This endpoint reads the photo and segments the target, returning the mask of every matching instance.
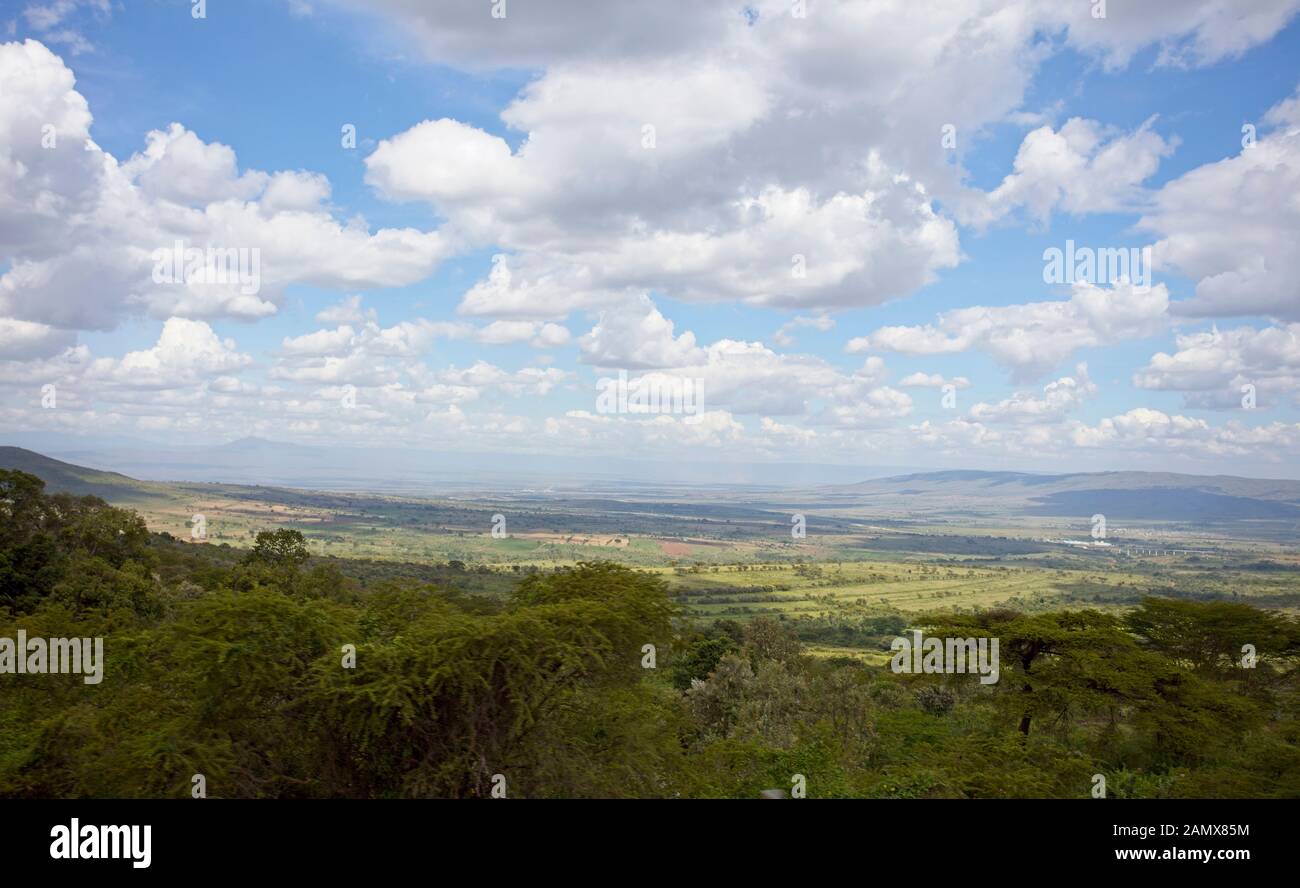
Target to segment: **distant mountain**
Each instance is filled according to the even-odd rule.
[[[616,498],[637,501],[693,496],[737,502],[766,497],[761,488],[720,488],[734,479],[716,476],[708,481],[647,471],[639,485],[619,485],[567,475],[570,466],[560,460],[538,462],[515,473],[502,472],[480,489],[476,462],[457,455],[426,455],[394,450],[358,451],[290,445],[257,438],[245,438],[225,444],[156,452],[139,451],[118,454],[116,461],[96,453],[77,454],[78,462],[112,466],[160,480],[144,482],[123,474],[56,459],[23,448],[0,445],[0,468],[25,470],[45,480],[50,490],[95,495],[123,505],[176,495],[171,482],[197,481],[324,490],[336,489],[417,495],[457,484],[464,490],[526,490],[539,478],[546,479],[553,493],[563,489],[601,489]],[[794,489],[789,493],[826,506],[865,507],[883,516],[993,518],[1001,515],[1087,518],[1100,512],[1110,521],[1147,520],[1219,523],[1239,520],[1300,523],[1300,481],[1128,471],[1050,475],[1000,471],[954,470],[886,476],[849,484]],[[820,479],[814,470],[804,477],[815,484]]]
[[[306,454],[315,454],[320,452],[320,448],[306,446],[275,441],[254,436],[248,436],[207,449],[236,453],[249,453],[282,455],[288,453],[300,457]]]
[[[876,478],[848,485],[839,485],[832,489],[857,492],[886,491],[908,486],[938,491],[956,488],[970,492],[1020,490],[1037,495],[1045,491],[1112,489],[1118,490],[1153,489],[1195,490],[1224,495],[1274,499],[1290,502],[1300,502],[1300,481],[1248,478],[1222,475],[1202,476],[1185,474],[1129,471],[1061,474],[1042,474],[996,471],[952,470]]]
[[[138,478],[170,482],[202,482],[291,487],[305,489],[421,494],[490,489],[513,492],[525,487],[581,489],[595,486],[620,489],[677,485],[690,488],[727,486],[786,487],[826,484],[847,476],[859,478],[897,474],[912,467],[849,467],[823,464],[720,462],[639,459],[612,454],[604,459],[520,452],[436,452],[397,447],[308,446],[247,436],[230,442],[164,445],[135,442],[129,445],[99,448],[71,439],[60,446],[22,444],[76,464],[104,466]]]
[[[64,492],[79,496],[92,495],[115,502],[128,502],[163,495],[162,486],[146,482],[142,482],[119,473],[94,469],[65,462],[20,447],[0,446],[0,469],[19,470],[36,476],[45,481],[47,493]]]
[[[968,512],[974,514],[1010,511],[1025,515],[1087,517],[1099,513],[1113,519],[1217,521],[1246,519],[1267,520],[1300,520],[1300,481],[1145,472],[1106,472],[1051,475],[1012,472],[959,470],[902,475],[822,488],[817,493],[832,502],[858,505],[875,503],[890,509],[935,513]]]

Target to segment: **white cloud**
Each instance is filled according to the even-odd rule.
[[[460,369],[453,366],[436,374],[437,380],[443,384],[481,390],[495,386],[510,395],[547,395],[570,375],[559,368],[537,368],[531,367],[511,372],[485,361],[480,360],[468,368]]]
[[[1149,120],[1130,135],[1108,130],[1096,121],[1072,117],[1057,131],[1046,125],[1026,134],[1013,163],[1014,170],[987,196],[985,205],[966,208],[964,215],[971,222],[988,222],[1023,206],[1036,220],[1046,223],[1055,209],[1075,215],[1133,210],[1148,199],[1140,184],[1156,172],[1161,159],[1172,153],[1177,140],[1165,140],[1151,129],[1154,119]]]
[[[762,417],[760,424],[761,434],[769,441],[768,446],[772,448],[777,452],[788,452],[792,450],[806,449],[814,445],[818,438],[818,434],[816,430],[804,428],[796,425],[780,423],[769,417]]]
[[[815,417],[814,421],[846,428],[875,428],[893,426],[894,422],[909,415],[912,410],[912,400],[909,395],[887,386],[872,386],[864,389],[851,398],[845,398],[841,402],[828,405],[824,411]]]
[[[205,322],[171,317],[164,324],[156,344],[148,349],[129,353],[119,359],[101,358],[93,361],[86,370],[86,380],[125,387],[149,389],[170,389],[192,384],[211,376],[244,368],[252,363],[252,357],[239,352],[233,339],[221,339]]]
[[[417,0],[339,0],[347,6],[389,14],[432,60],[472,69],[497,66],[541,66],[573,61],[697,55],[720,46],[744,45],[747,40],[777,45],[805,65],[801,76],[815,85],[839,64],[851,64],[855,73],[891,70],[911,53],[933,66],[944,65],[959,36],[980,36],[997,61],[1005,61],[1003,42],[1030,42],[1037,29],[1064,29],[1067,41],[1082,52],[1099,54],[1111,68],[1127,64],[1139,50],[1155,45],[1158,63],[1168,65],[1205,65],[1236,55],[1271,38],[1292,18],[1298,5],[1292,0],[1260,0],[1244,5],[1211,0],[1146,0],[1142,3],[1108,2],[1105,18],[1094,18],[1094,3],[1045,4],[1034,0],[986,2],[955,0],[932,9],[898,0],[846,5],[809,3],[805,20],[793,19],[789,0],[756,0],[745,7],[702,5],[685,0],[637,0],[594,7],[582,0],[541,0],[527,4],[510,4],[507,18],[495,19],[473,6],[434,9]],[[881,59],[851,53],[856,42],[875,36],[870,46],[886,55]],[[922,36],[930,36],[934,45],[923,43]]]
[[[1223,457],[1240,456],[1275,463],[1294,459],[1300,442],[1300,423],[1273,423],[1268,425],[1248,426],[1232,421],[1216,428],[1204,420],[1168,414],[1149,408],[1136,408],[1123,414],[1101,420],[1095,427],[1079,423],[1069,430],[1068,444],[1082,448],[1115,448],[1186,453],[1203,457]]]
[[[579,339],[581,358],[586,363],[609,368],[645,369],[683,366],[700,362],[706,353],[696,345],[694,333],[687,331],[674,336],[674,323],[662,315],[649,298],[642,296],[623,305],[602,311],[594,327]]]
[[[975,306],[943,312],[935,325],[883,327],[866,336],[850,340],[846,348],[850,353],[873,349],[894,351],[910,355],[953,354],[973,349],[982,351],[1010,370],[1015,380],[1028,381],[1045,375],[1080,348],[1111,345],[1124,340],[1148,337],[1164,329],[1167,323],[1168,293],[1163,283],[1148,288],[1124,283],[1107,290],[1083,282],[1074,284],[1071,299],[996,307]]]
[[[960,376],[949,378],[937,373],[929,374],[922,372],[915,372],[903,378],[898,383],[900,387],[914,387],[941,388],[946,385],[952,385],[957,389],[964,389],[970,387],[970,382],[968,378]]]
[[[1066,10],[1028,0],[966,0],[936,5],[893,0],[851,4],[814,4],[806,18],[793,18],[788,0],[758,0],[744,8],[679,8],[678,3],[623,3],[617,11],[562,1],[532,4],[502,20],[470,10],[433,12],[410,0],[382,0],[371,9],[389,14],[432,61],[462,66],[536,64],[541,72],[502,114],[502,123],[526,137],[514,151],[504,138],[450,119],[425,121],[384,141],[367,160],[367,179],[389,196],[430,201],[459,233],[512,254],[464,296],[462,312],[522,319],[556,319],[577,308],[601,307],[635,292],[658,292],[690,301],[736,300],[758,305],[826,309],[874,305],[918,290],[961,259],[956,229],[930,202],[935,194],[976,221],[987,221],[1023,204],[1040,216],[1057,207],[1076,213],[1131,208],[1145,180],[1173,146],[1147,126],[1119,135],[1094,121],[1071,120],[1058,131],[1045,126],[1028,136],[1013,173],[988,203],[963,186],[964,170],[937,146],[940,124],[954,126],[960,147],[974,144],[988,126],[1015,117],[1037,65],[1058,48],[1047,32],[1118,67],[1145,46],[1160,46],[1160,63],[1205,64],[1233,55],[1272,37],[1293,15],[1298,0],[1270,0],[1252,12],[1227,11],[1220,0],[1155,0],[1144,5],[1114,4],[1106,21],[1094,20],[1085,2]],[[807,262],[804,278],[788,274],[796,253]]]
[[[1243,399],[1243,386],[1255,385],[1256,406],[1267,407],[1289,397],[1300,405],[1300,322],[1282,327],[1270,327],[1259,330],[1249,327],[1181,335],[1176,338],[1177,350],[1172,354],[1158,352],[1133,378],[1133,384],[1141,388],[1184,393],[1184,405],[1197,408],[1241,408]]]
[[[1152,251],[1156,265],[1196,279],[1195,297],[1175,304],[1177,313],[1197,317],[1266,315],[1285,320],[1300,320],[1300,300],[1295,297],[1295,281],[1300,278],[1300,253],[1294,247],[1300,240],[1300,206],[1293,197],[1300,192],[1300,121],[1293,106],[1284,101],[1268,115],[1280,127],[1235,156],[1203,165],[1166,184],[1155,196],[1155,208],[1142,217],[1139,226],[1160,236]]]
[[[69,346],[56,355],[33,358],[0,359],[0,386],[18,386],[29,388],[34,383],[38,385],[48,383],[68,382],[78,380],[91,359],[90,349],[83,345]]]
[[[24,360],[47,357],[62,351],[74,344],[75,335],[67,331],[59,330],[43,324],[0,317],[0,360]]]
[[[850,427],[880,427],[887,419],[903,417],[911,412],[911,397],[883,384],[888,374],[882,359],[873,355],[857,370],[847,375],[816,356],[779,354],[761,343],[722,339],[701,350],[697,362],[639,376],[632,379],[689,379],[697,381],[703,400],[710,408],[724,407],[732,413],[774,416],[799,416],[812,423]]]
[[[487,277],[474,284],[465,294],[459,307],[460,313],[468,315],[523,319],[563,319],[576,309],[615,304],[631,296],[631,290],[613,291],[595,285],[591,268],[552,268],[547,258],[527,254],[516,256],[498,254],[493,257],[491,269]]]
[[[301,383],[335,384],[373,387],[398,383],[403,372],[411,372],[413,365],[392,363],[392,359],[408,361],[428,352],[439,338],[457,338],[469,335],[473,328],[465,324],[415,319],[384,327],[372,319],[357,327],[346,324],[333,329],[324,329],[283,340],[279,359],[271,371],[272,378]]]
[[[793,338],[792,334],[795,330],[809,328],[824,332],[831,330],[835,325],[834,319],[826,315],[816,316],[797,316],[784,324],[773,334],[773,341],[776,345],[787,347],[793,344]]]
[[[551,348],[558,347],[568,344],[571,338],[571,334],[567,327],[551,323],[544,323],[539,328],[531,344],[538,348]]]
[[[1074,419],[1052,424],[1025,424],[1003,431],[963,416],[939,425],[926,421],[910,427],[909,434],[915,444],[974,461],[1010,455],[1020,459],[1031,457],[1051,459],[1062,452],[1071,452],[1077,460],[1119,455],[1128,465],[1144,464],[1152,470],[1169,470],[1171,458],[1182,460],[1184,465],[1195,465],[1197,460],[1244,460],[1240,475],[1258,474],[1260,464],[1288,465],[1300,456],[1300,423],[1275,422],[1267,425],[1249,426],[1233,421],[1217,427],[1199,419],[1137,407],[1122,414],[1105,418],[1092,425]]]
[[[282,171],[271,175],[259,202],[260,208],[264,214],[273,215],[280,212],[291,211],[313,212],[330,197],[331,189],[328,179],[320,174],[303,171]]]
[[[1093,10],[1095,3],[1043,4],[1045,15],[1052,16],[1068,28],[1069,43],[1083,51],[1099,53],[1111,69],[1126,66],[1140,50],[1152,45],[1159,47],[1156,65],[1182,67],[1203,66],[1236,56],[1270,39],[1289,23],[1300,7],[1296,0],[1257,0],[1244,4],[1222,2],[1218,0],[1144,0],[1140,3],[1125,3],[1112,0],[1106,6],[1105,18],[1094,17]]]
[[[152,131],[146,136],[146,148],[122,164],[120,170],[147,197],[190,206],[199,206],[225,199],[247,200],[266,189],[268,178],[265,174],[251,171],[240,174],[234,151],[226,145],[205,143],[178,123],[172,123],[166,131]]]
[[[282,343],[282,350],[287,356],[315,356],[338,355],[350,349],[356,340],[356,332],[351,326],[343,325],[334,330],[321,330],[295,337],[285,338]]]
[[[90,8],[100,18],[107,18],[111,12],[109,0],[52,0],[44,3],[29,3],[23,10],[23,18],[29,27],[39,33],[43,42],[65,46],[72,55],[80,55],[94,50],[93,45],[76,29],[68,26],[70,19],[75,18],[80,7]],[[15,21],[10,23],[10,34],[14,32]]]
[[[88,142],[91,115],[65,64],[41,43],[0,43],[0,166],[0,259],[10,263],[0,279],[0,316],[68,329],[105,329],[142,310],[156,316],[259,318],[273,312],[285,287],[296,282],[337,289],[408,284],[427,276],[451,248],[442,235],[407,229],[383,229],[372,234],[359,219],[341,223],[317,205],[328,195],[328,182],[309,173],[240,172],[231,148],[203,141],[179,124],[148,134],[146,149],[122,163]],[[228,284],[154,282],[155,251],[171,249],[178,240],[189,246],[259,251],[260,289]]]
[[[362,297],[358,295],[352,295],[321,311],[314,317],[318,323],[334,324],[361,323],[367,320],[375,320],[375,314],[373,309],[366,311],[362,311]]]
[[[890,350],[912,355],[984,352],[1020,381],[1037,380],[1084,350],[1165,332],[1171,309],[1214,316],[1251,311],[1295,321],[1296,180],[1300,97],[1284,101],[1260,119],[1276,128],[1247,153],[1190,172],[1151,195],[1144,187],[1176,142],[1147,123],[1130,132],[1062,115],[1062,103],[1022,107],[1026,89],[1043,59],[1069,45],[1115,68],[1155,45],[1157,65],[1209,65],[1269,38],[1294,15],[1293,0],[1261,0],[1246,10],[1210,0],[1112,4],[1106,21],[1092,21],[1083,2],[1064,8],[1027,0],[811,2],[807,20],[792,19],[788,0],[758,0],[748,9],[685,2],[597,4],[564,0],[512,3],[508,20],[493,20],[485,7],[434,8],[414,0],[374,0],[435,61],[461,67],[526,66],[535,73],[494,127],[444,119],[418,122],[381,140],[366,160],[366,179],[382,197],[427,202],[445,221],[437,231],[372,229],[332,207],[330,181],[316,172],[241,168],[234,150],[175,123],[145,135],[140,152],[122,161],[86,144],[92,118],[67,66],[38,42],[0,46],[0,387],[28,404],[45,381],[59,381],[67,411],[36,411],[25,423],[92,423],[106,429],[385,439],[487,446],[545,437],[557,448],[593,451],[691,446],[768,454],[912,452],[917,441],[958,453],[1097,451],[1253,455],[1295,444],[1292,426],[1212,426],[1191,418],[1135,410],[1089,425],[1070,417],[1095,390],[1082,370],[1037,389],[975,405],[968,417],[901,430],[914,405],[904,389],[969,384],[967,377],[913,372],[891,388],[884,360],[873,354],[854,370],[733,338],[706,344],[668,319],[649,298],[799,310],[771,336],[777,349],[790,348],[800,330],[832,330],[831,312],[907,297],[962,260],[954,214],[966,222],[1131,210],[1150,200],[1142,225],[1161,239],[1156,260],[1198,282],[1196,299],[1171,307],[1165,287],[1076,287],[1069,299],[946,311],[933,324],[885,328],[850,342],[850,351]],[[563,320],[578,310],[596,319],[575,344],[588,367],[703,379],[707,414],[694,425],[675,417],[613,417],[524,403],[528,418],[497,411],[504,398],[573,400],[573,375],[541,359],[526,369],[434,363],[439,338],[558,349],[574,340]],[[475,324],[412,318],[385,328],[354,294],[316,315],[323,328],[286,334],[266,375],[201,319],[263,317],[277,310],[287,287],[303,284],[348,292],[420,282],[454,251],[499,250],[490,274],[467,287],[458,310]],[[1139,386],[1185,393],[1189,406],[1214,406],[1239,381],[1257,382],[1263,402],[1295,387],[1295,325],[1181,336],[1134,378]],[[211,285],[157,286],[150,277],[152,251],[175,242],[261,249],[262,288],[254,294]],[[1028,128],[1009,175],[987,195],[965,186],[964,154],[1003,124]],[[73,331],[108,328],[140,314],[168,320],[155,347],[94,360]],[[81,23],[70,0],[31,5],[47,36],[73,47]],[[941,150],[940,125],[955,126],[957,150]],[[355,410],[339,409],[346,385],[358,387]],[[40,148],[43,124],[53,124],[58,146]],[[22,415],[0,405],[0,423]]]
[[[980,423],[1011,424],[1050,423],[1058,421],[1078,408],[1085,400],[1096,395],[1097,387],[1089,378],[1086,363],[1077,365],[1074,377],[1063,377],[1044,386],[1041,397],[1030,393],[1017,392],[1010,397],[995,404],[981,402],[974,405],[969,414],[971,419]]]
[[[509,344],[527,342],[538,348],[551,348],[566,345],[572,336],[567,328],[559,324],[524,321],[498,320],[480,329],[477,334],[477,341],[486,344]]]
[[[528,341],[536,334],[537,324],[526,321],[507,321],[503,320],[494,322],[479,330],[477,337],[478,341],[487,344],[509,344]]]

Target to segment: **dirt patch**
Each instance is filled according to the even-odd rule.
[[[538,532],[530,532],[511,535],[524,539],[529,539],[558,544],[618,548],[623,549],[628,547],[629,539],[625,536],[573,534]]]
[[[674,557],[691,556],[694,551],[694,547],[690,544],[678,541],[666,540],[659,540],[658,543],[661,550],[664,554]]]

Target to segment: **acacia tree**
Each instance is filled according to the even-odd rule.
[[[1000,699],[1018,715],[1018,731],[1027,738],[1036,719],[1045,720],[1063,735],[1086,715],[1103,714],[1112,728],[1127,714],[1137,717],[1154,730],[1155,747],[1168,751],[1193,749],[1192,733],[1215,742],[1238,735],[1258,719],[1258,712],[1238,696],[1221,694],[1175,662],[1143,647],[1119,618],[1091,610],[1028,614],[1002,610],[935,618],[929,627],[934,634],[999,638],[1003,690]]]
[[[1300,623],[1286,615],[1235,602],[1195,602],[1164,598],[1148,597],[1126,619],[1127,626],[1138,636],[1145,647],[1158,652],[1201,675],[1234,679],[1246,684],[1259,675],[1272,676],[1272,664],[1288,669],[1300,653]],[[1254,660],[1247,659],[1247,652],[1253,653]]]
[[[335,746],[334,765],[354,791],[367,795],[482,797],[491,791],[493,774],[512,774],[525,780],[538,758],[566,755],[540,727],[586,694],[633,687],[641,681],[643,645],[668,646],[674,609],[662,580],[611,564],[582,564],[555,575],[528,577],[500,613],[469,613],[446,598],[429,596],[396,634],[387,629],[388,617],[362,618],[361,623],[376,630],[358,643],[356,669],[343,670],[326,659],[317,666],[321,687],[311,707],[320,714],[321,730]],[[552,740],[541,749],[536,741],[546,734]]]
[[[281,528],[274,531],[262,531],[257,534],[254,547],[247,556],[250,562],[258,562],[274,568],[287,568],[295,570],[303,565],[309,559],[309,551],[303,533],[293,529]]]

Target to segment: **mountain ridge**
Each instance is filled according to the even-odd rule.
[[[40,477],[46,484],[47,493],[67,493],[78,496],[93,495],[108,500],[120,498],[126,494],[153,495],[158,487],[152,482],[139,480],[118,472],[97,469],[67,462],[24,448],[0,444],[0,469],[17,470]]]

